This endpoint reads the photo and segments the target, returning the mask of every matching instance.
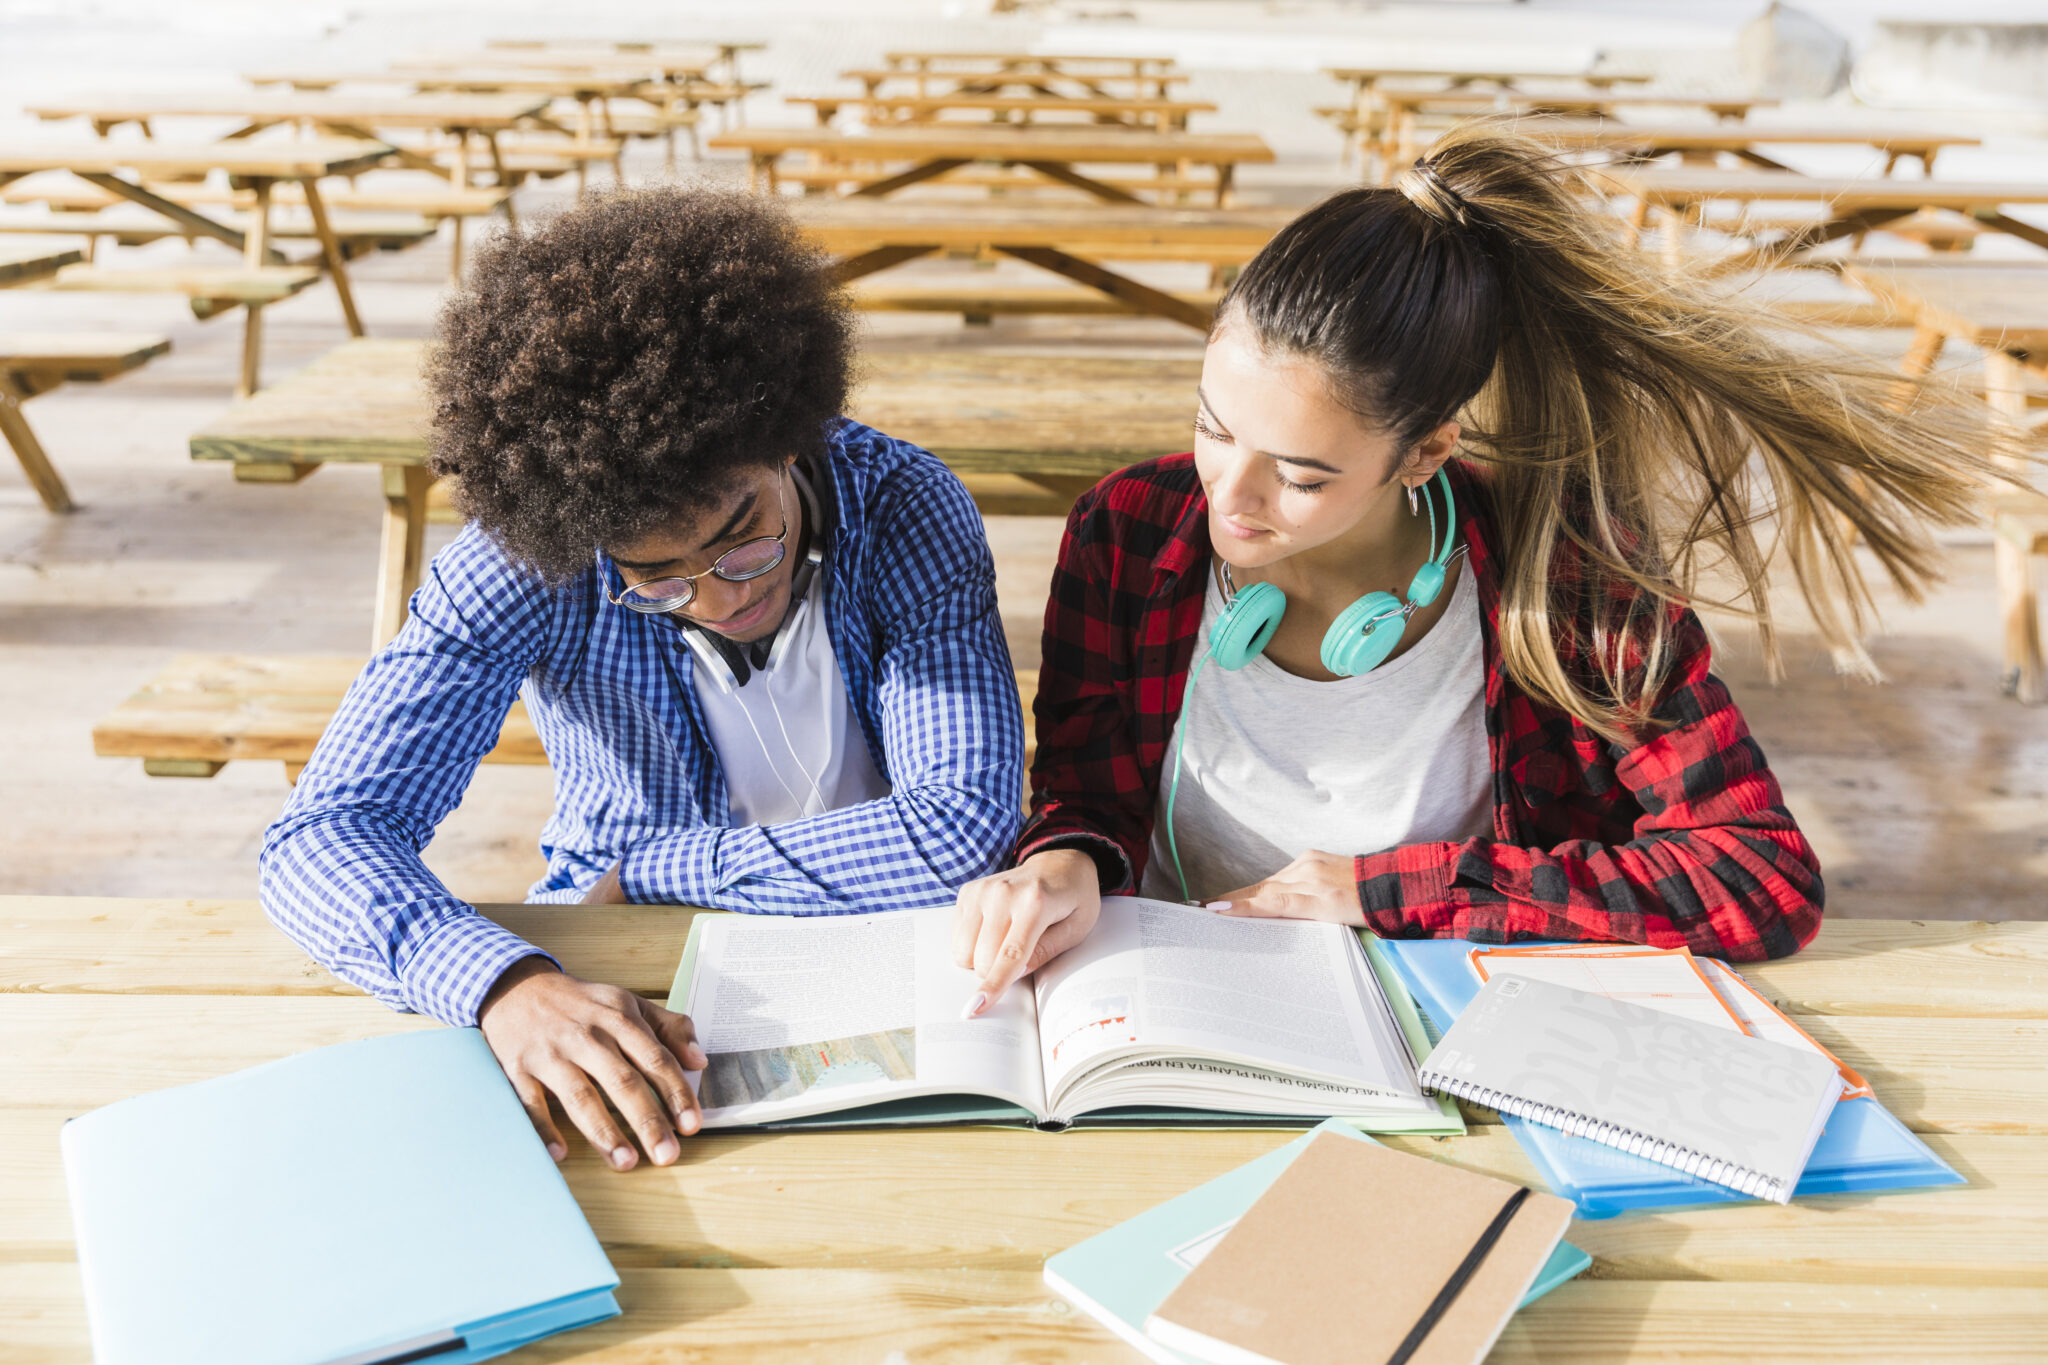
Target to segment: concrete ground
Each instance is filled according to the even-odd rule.
[[[0,893],[250,897],[261,834],[287,792],[276,763],[236,763],[209,781],[145,778],[137,763],[93,757],[91,725],[180,652],[354,653],[366,646],[380,503],[371,471],[332,468],[294,486],[244,485],[186,457],[186,438],[231,402],[240,319],[195,322],[178,298],[0,291],[0,331],[160,331],[173,339],[172,354],[105,387],[68,386],[25,409],[82,507],[68,518],[46,515],[9,460],[0,457],[0,748],[12,761],[0,798]],[[1891,680],[1880,687],[1835,678],[1807,635],[1791,634],[1786,681],[1771,686],[1746,631],[1725,629],[1720,663],[1827,869],[1831,914],[1926,918],[2048,918],[2048,710],[2023,709],[1997,693],[1997,630],[1988,539],[1968,533],[1948,538],[1949,582],[1926,604],[1892,604],[1873,651]],[[534,841],[551,802],[547,770],[486,766],[426,855],[456,893],[478,901],[516,900],[541,868]],[[1201,82],[1229,97],[1210,127],[1279,127],[1283,164],[1250,178],[1252,198],[1305,204],[1342,181],[1333,146],[1299,109],[1326,96],[1281,73],[1213,70]],[[1165,322],[1012,320],[970,329],[955,319],[882,316],[869,323],[873,346],[1087,346],[1199,349],[1195,335]],[[363,260],[354,273],[360,307],[372,336],[428,336],[446,272],[445,243]],[[1019,665],[1036,662],[1037,627],[1059,528],[1051,519],[992,518],[1004,620]],[[279,378],[345,339],[333,292],[322,286],[267,311],[266,377]],[[829,88],[832,70],[860,59],[839,39],[782,22],[762,70],[790,93]],[[89,56],[59,32],[32,35],[71,64],[60,68],[18,44],[0,62],[10,105],[30,90],[91,87]],[[924,46],[973,45],[991,32],[979,19],[943,43],[902,4],[903,17],[858,31],[871,48],[914,32]],[[234,61],[271,49],[334,51],[333,35],[258,31],[234,35]],[[397,19],[344,23],[353,51],[393,42]],[[457,29],[444,5],[405,46],[446,46]],[[1904,349],[1903,333],[1862,333],[1856,343],[1892,357]],[[659,161],[636,152],[634,175],[660,176]],[[140,67],[139,37],[109,50]],[[778,118],[779,97],[756,101],[757,117]],[[187,249],[170,242],[147,250],[177,261]],[[720,162],[700,172],[731,179],[738,167]],[[521,198],[528,214],[545,208],[546,193]]]

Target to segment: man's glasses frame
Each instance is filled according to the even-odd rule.
[[[693,575],[664,577],[626,586],[622,593],[615,595],[606,588],[606,596],[613,605],[644,614],[662,614],[675,611],[690,604],[696,596],[696,580],[710,574],[729,582],[747,582],[773,572],[786,558],[790,521],[780,478],[778,484],[778,502],[783,507],[783,526],[776,535],[751,538],[725,552],[705,570]],[[757,566],[747,561],[770,546],[774,552]]]

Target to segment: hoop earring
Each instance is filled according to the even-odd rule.
[[[1410,485],[1407,489],[1407,497],[1410,508],[1411,516],[1420,516],[1419,494],[1416,486]]]

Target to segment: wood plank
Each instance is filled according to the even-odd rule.
[[[1035,1270],[1046,1257],[1269,1151],[1294,1135],[1271,1131],[1073,1132],[1056,1135],[1005,1129],[946,1129],[887,1133],[702,1135],[689,1141],[678,1164],[619,1174],[575,1141],[563,1169],[571,1190],[616,1266]],[[1980,1137],[1930,1138],[1932,1147],[1972,1178],[1970,1186],[1890,1195],[1805,1198],[1789,1206],[1747,1204],[1574,1224],[1569,1237],[1598,1258],[1590,1275],[1604,1279],[1780,1280],[1790,1282],[2048,1286],[2048,1138]],[[0,1202],[11,1214],[0,1230],[0,1263],[72,1258],[71,1230],[56,1137],[70,1110],[43,1107],[0,1109]],[[1453,1139],[1389,1138],[1394,1147],[1505,1179],[1541,1185],[1522,1150],[1502,1128],[1490,1127]]]
[[[96,1104],[184,1079],[200,1079],[350,1037],[425,1026],[426,1021],[392,1012],[370,1000],[327,995],[271,997],[45,994],[0,993],[0,1035],[10,1038],[10,1050],[0,1056],[0,1095],[22,1096],[37,1104]],[[1904,1019],[1867,1016],[1793,1016],[1798,1024],[1869,1078],[1883,1103],[1914,1132],[2048,1134],[2048,1075],[2038,1061],[2048,1054],[2048,1023],[2030,1020]]]
[[[712,149],[744,152],[753,155],[776,155],[793,151],[814,152],[840,160],[1054,160],[1075,163],[1164,163],[1182,161],[1205,163],[1266,163],[1275,160],[1271,147],[1256,134],[1225,134],[1039,125],[931,124],[879,127],[858,134],[814,127],[731,129],[708,140]]]
[[[232,176],[286,179],[353,174],[371,169],[391,154],[391,148],[381,143],[318,138],[204,143],[147,140],[90,142],[22,139],[0,141],[0,173],[24,174],[52,170],[106,174],[132,170],[144,176],[174,176],[221,170]]]
[[[621,1317],[544,1341],[519,1353],[519,1362],[584,1361],[609,1365],[669,1365],[676,1361],[795,1362],[971,1359],[980,1362],[1136,1359],[1106,1331],[1052,1293],[1037,1271],[806,1269],[628,1269],[621,1271]],[[1930,1360],[2035,1362],[2048,1327],[2048,1290],[1982,1287],[1613,1281],[1581,1280],[1558,1289],[1511,1320],[1489,1359],[1495,1365],[1567,1360],[1587,1365],[1681,1359],[1700,1362]],[[0,1338],[9,1342],[9,1365],[72,1365],[88,1356],[88,1339],[75,1266],[26,1263],[0,1266]]]
[[[166,995],[360,995],[357,988],[331,976],[269,922],[257,900],[149,899],[0,896],[0,993]],[[574,905],[486,905],[479,911],[549,951],[573,974],[665,998],[695,911],[684,907],[607,907],[601,912]]]
[[[93,898],[0,896],[0,991],[235,994],[354,993],[352,988],[327,978],[266,920],[255,900]],[[2048,923],[1921,922],[1830,918],[1813,945],[1794,957],[1739,969],[1775,1004],[1801,1016],[2048,1019]],[[602,914],[575,906],[491,905],[480,909],[559,957],[573,973],[664,996],[687,931],[687,913],[670,907],[608,907]]]
[[[48,277],[65,267],[83,261],[83,252],[75,247],[14,247],[0,248],[0,288],[16,286]]]
[[[1845,261],[1841,273],[1897,309],[1907,320],[1939,330],[1944,336],[1989,349],[2032,351],[2048,347],[2048,262],[2013,261],[1927,262],[1914,260]]]
[[[41,392],[59,382],[99,382],[136,368],[169,351],[171,342],[166,337],[131,333],[0,333],[0,372],[29,376],[36,391]]]
[[[1808,176],[1791,171],[1642,168],[1602,168],[1598,177],[1615,182],[1624,193],[1646,196],[1655,202],[1691,202],[1720,199],[1750,201],[1827,202],[1841,212],[1869,208],[1951,208],[1965,211],[2002,205],[2048,203],[2048,183]]]
[[[1101,476],[1134,461],[1188,448],[1200,353],[1140,358],[1085,353],[1057,354],[977,352],[869,352],[850,412],[860,420],[931,450],[958,472]],[[417,374],[425,342],[375,338],[346,343],[297,373],[236,404],[190,439],[192,458],[258,463],[422,463],[427,457],[429,409]]]
[[[309,266],[227,267],[196,266],[111,269],[81,264],[67,267],[58,273],[50,288],[60,291],[155,293],[181,294],[191,298],[230,300],[239,303],[266,303],[286,298],[319,282],[320,270]]]
[[[549,101],[545,95],[483,94],[352,94],[240,91],[208,92],[183,91],[154,93],[124,92],[44,99],[25,110],[45,122],[78,117],[109,124],[175,117],[222,117],[257,122],[308,122],[316,125],[342,123],[392,128],[501,130],[512,128],[542,112]]]

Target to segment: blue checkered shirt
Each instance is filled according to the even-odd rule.
[[[776,913],[835,914],[951,903],[958,886],[999,866],[1020,826],[1024,734],[1018,692],[996,605],[993,565],[978,512],[959,480],[928,452],[846,420],[834,429],[826,459],[839,511],[826,556],[828,631],[861,732],[891,795],[776,826],[732,826],[725,779],[692,686],[693,659],[674,620],[612,607],[603,591],[612,571],[604,562],[550,590],[472,526],[434,558],[405,627],[355,681],[265,840],[259,877],[266,913],[320,963],[389,1004],[467,1026],[502,971],[539,950],[455,897],[427,870],[419,854],[460,798],[521,688],[554,772],[556,807],[540,838],[549,871],[529,900],[573,902],[616,863],[629,900]]]

